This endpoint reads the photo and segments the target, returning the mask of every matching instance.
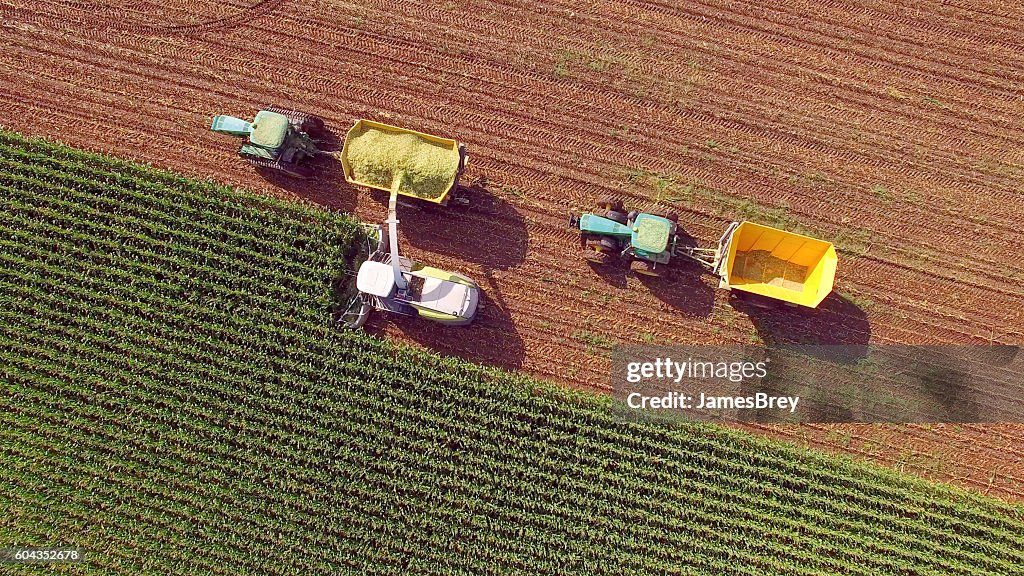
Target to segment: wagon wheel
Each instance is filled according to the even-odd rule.
[[[630,270],[635,274],[653,277],[661,277],[661,271],[657,268],[656,264],[650,261],[641,259],[635,259],[630,262]]]
[[[776,300],[757,294],[750,293],[742,290],[730,290],[730,296],[747,305],[761,310],[768,311],[776,310],[781,307],[781,303]]]
[[[618,212],[623,212],[624,210],[623,204],[621,200],[617,198],[609,196],[598,198],[596,205],[598,209],[605,210],[610,210]]]

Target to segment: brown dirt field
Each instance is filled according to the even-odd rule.
[[[376,319],[370,328],[444,352],[574,385],[608,389],[609,348],[616,342],[720,343],[762,341],[945,343],[1024,342],[1024,230],[1024,30],[1018,10],[999,2],[894,2],[792,1],[766,7],[723,0],[595,2],[409,1],[396,11],[391,3],[269,0],[261,2],[0,0],[0,124],[27,133],[284,196],[296,196],[380,221],[386,212],[382,196],[345,185],[339,165],[326,159],[316,183],[261,176],[236,157],[237,141],[208,132],[210,117],[221,112],[245,117],[271,103],[321,114],[339,136],[361,116],[460,139],[470,146],[469,180],[485,179],[468,213],[402,209],[404,250],[411,256],[479,279],[488,299],[480,321],[466,330],[441,330],[422,322]],[[637,207],[672,205],[689,235],[710,244],[735,217],[806,230],[836,243],[842,255],[835,293],[818,313],[762,312],[735,304],[696,268],[680,265],[674,280],[627,279],[624,269],[595,270],[579,259],[577,239],[565,226],[566,213],[613,192]],[[1024,425],[844,426],[755,427],[796,443],[854,455],[1005,498],[1024,499]]]

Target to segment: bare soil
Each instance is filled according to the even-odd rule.
[[[220,112],[248,118],[263,105],[276,104],[321,115],[338,139],[358,117],[399,125],[468,143],[474,206],[467,212],[402,208],[403,247],[411,257],[476,277],[487,294],[480,322],[464,330],[443,330],[422,322],[376,318],[370,328],[432,349],[578,386],[608,389],[610,347],[619,342],[728,343],[732,342],[941,343],[1024,342],[1024,230],[1024,32],[1019,12],[1003,2],[889,2],[795,1],[761,5],[712,0],[682,3],[555,0],[547,3],[492,0],[383,2],[265,2],[0,0],[0,124],[26,133],[354,213],[366,220],[384,219],[384,194],[350,187],[334,159],[322,158],[317,181],[299,181],[254,171],[236,156],[238,141],[209,132],[210,118]],[[580,258],[577,237],[565,227],[568,212],[609,194],[622,196],[629,208],[671,209],[698,244],[710,245],[733,219],[749,219],[834,241],[841,257],[835,294],[816,312],[762,311],[734,302],[695,266],[679,263],[671,279],[627,278],[625,266],[593,267]],[[756,430],[810,446],[846,453],[1006,498],[1024,499],[1024,427],[1017,425],[957,426],[846,426],[761,427]]]

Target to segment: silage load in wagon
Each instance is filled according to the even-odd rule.
[[[414,133],[384,130],[370,125],[363,125],[350,133],[345,145],[345,155],[351,168],[353,180],[375,188],[390,190],[396,186],[399,193],[424,198],[437,198],[444,195],[453,184],[459,165],[459,156],[456,150],[439,142],[432,142]]]

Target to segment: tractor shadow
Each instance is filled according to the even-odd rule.
[[[629,271],[628,267],[624,261],[619,259],[615,259],[605,264],[599,264],[589,261],[587,263],[593,272],[600,277],[606,283],[616,288],[625,289],[628,287],[628,279]]]
[[[422,318],[391,315],[374,312],[364,328],[371,333],[382,335],[390,324],[404,336],[430,350],[457,357],[473,362],[513,370],[521,367],[526,356],[525,345],[508,311],[508,307],[496,282],[489,275],[480,282],[481,292],[481,306],[472,324],[465,326],[445,326]]]
[[[297,178],[276,170],[262,168],[254,169],[268,184],[321,206],[344,212],[354,212],[357,204],[358,191],[346,182],[343,167],[339,158],[331,154],[322,154],[310,160],[310,165],[314,170],[314,177],[307,179]],[[340,147],[340,140],[333,132],[326,130],[321,136],[319,143],[324,150],[331,151],[336,147]]]
[[[638,280],[649,289],[655,297],[675,310],[695,318],[705,318],[711,315],[715,300],[715,289],[703,281],[704,270],[701,266],[695,263],[683,260],[679,262],[673,262],[671,271],[663,277],[650,277],[641,275],[637,276]]]
[[[486,182],[478,182],[465,186],[471,205],[465,209],[453,205],[440,206],[408,199],[407,205],[400,206],[399,211],[404,242],[420,250],[441,254],[478,265],[486,270],[506,270],[522,264],[526,257],[528,246],[528,233],[525,220],[511,204],[488,191]],[[373,191],[374,198],[386,205],[387,197],[383,192]]]
[[[696,318],[707,318],[712,312],[715,300],[715,289],[704,282],[703,277],[706,272],[701,265],[685,257],[677,256],[672,259],[668,273],[662,277],[637,276],[640,282],[646,286],[654,296],[675,310]],[[698,246],[697,240],[679,227],[677,245],[680,248],[694,248]]]
[[[656,298],[675,310],[695,318],[702,318],[710,315],[714,307],[715,291],[702,280],[704,271],[700,265],[684,257],[674,257],[661,277],[655,277],[631,273],[626,259],[615,259],[606,264],[598,264],[587,261],[592,270],[608,284],[617,288],[627,289],[629,276],[634,277],[650,291]],[[678,242],[679,246],[696,247],[696,240],[691,236],[680,229]]]

